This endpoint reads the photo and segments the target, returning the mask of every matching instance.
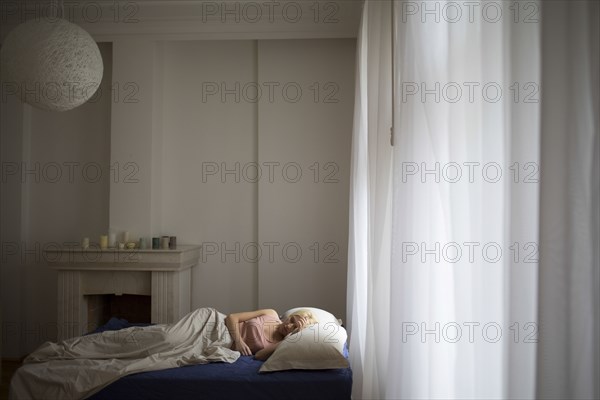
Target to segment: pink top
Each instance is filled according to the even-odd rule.
[[[266,347],[269,343],[265,334],[264,323],[274,323],[272,322],[280,323],[279,318],[269,315],[264,315],[239,323],[239,330],[241,337],[251,350],[253,354]],[[273,325],[274,330],[276,325]]]

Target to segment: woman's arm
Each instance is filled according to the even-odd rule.
[[[255,354],[255,358],[259,360],[264,361],[270,357],[276,349],[281,342],[277,342],[277,343],[268,346],[260,350]]]
[[[272,315],[278,317],[277,312],[271,309],[263,309],[259,310],[229,314],[225,320],[226,325],[234,341],[234,349],[245,355],[250,355],[252,354],[248,346],[243,340],[239,331],[239,323],[255,318],[262,315]]]

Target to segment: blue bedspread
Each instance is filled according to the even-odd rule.
[[[250,356],[242,356],[233,364],[221,363],[188,366],[164,370],[134,374],[121,378],[89,398],[96,400],[107,399],[237,399],[342,399],[349,400],[351,396],[352,372],[350,368],[329,370],[296,370],[265,373],[257,373],[263,363]],[[113,330],[129,326],[126,321],[113,319],[100,330]]]

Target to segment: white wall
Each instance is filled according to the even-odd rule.
[[[105,76],[102,95],[96,102],[62,114],[49,113],[22,106],[12,99],[2,103],[2,161],[97,163],[114,169],[95,184],[79,180],[69,183],[7,181],[2,183],[2,241],[19,245],[15,256],[3,249],[2,280],[3,357],[20,357],[42,342],[55,338],[56,302],[56,275],[42,261],[21,260],[21,247],[77,241],[84,235],[95,239],[109,229],[130,230],[132,237],[166,234],[177,235],[179,243],[203,243],[204,257],[192,273],[192,307],[212,306],[224,312],[271,306],[279,310],[298,305],[313,305],[330,309],[344,319],[348,185],[354,73],[354,39],[198,41],[153,41],[137,37],[121,37],[103,49]],[[292,262],[282,254],[284,244],[293,243],[303,250],[302,262]],[[282,167],[288,163],[299,163],[303,180],[293,184],[284,179],[293,177],[291,168],[284,177]],[[299,85],[304,93],[300,102],[290,101],[294,88],[290,86],[285,99],[282,89],[291,82]],[[263,177],[254,181],[255,164],[261,166]],[[323,183],[323,179],[332,171],[337,183]],[[268,180],[270,161],[274,161],[274,182]],[[253,91],[258,86],[264,91],[259,101]],[[334,263],[323,263],[324,257],[332,252]],[[319,163],[317,183],[314,179],[314,162]],[[202,173],[215,166],[219,169],[214,175]],[[235,89],[221,98],[221,88]],[[217,93],[208,96],[208,92],[216,83]],[[269,85],[274,88],[274,99],[269,99]],[[237,172],[221,175],[223,167]],[[316,262],[313,244],[320,246]],[[316,81],[319,85],[317,102],[314,98]],[[325,95],[338,103],[324,103]],[[236,82],[241,85],[236,99]]]
[[[226,82],[229,87],[234,87],[236,82],[256,82],[256,41],[196,41],[190,42],[166,42],[164,51],[163,120],[162,217],[164,233],[177,235],[179,243],[203,243],[205,251],[199,266],[193,270],[192,295],[193,307],[212,306],[224,312],[256,308],[257,264],[235,254],[228,255],[220,251],[221,247],[235,249],[236,243],[256,242],[257,185],[236,179],[230,174],[222,184],[221,174],[207,175],[203,181],[203,169],[216,164],[220,170],[222,162],[229,166],[256,160],[257,136],[257,103],[242,101],[237,102],[234,95],[227,96],[223,102],[220,95],[202,96],[203,89]]]
[[[157,76],[161,76],[156,61],[160,50],[153,41],[126,38],[113,42],[113,87],[114,99],[112,103],[111,126],[111,143],[110,156],[111,164],[119,171],[117,179],[111,180],[110,197],[110,230],[120,234],[124,231],[128,231],[132,240],[141,236],[150,236],[159,216],[159,211],[152,202],[153,192],[153,163],[156,147],[160,148],[160,140],[154,140],[160,133],[160,127],[155,125],[154,115],[160,112],[161,101]]]
[[[193,307],[212,306],[226,312],[269,306],[282,311],[293,306],[314,305],[329,309],[344,319],[346,270],[349,164],[354,85],[354,39],[294,40],[168,42],[164,44],[162,143],[162,233],[176,234],[182,243],[203,243],[204,250],[200,265],[193,272]],[[296,172],[302,175],[296,183]]]
[[[259,267],[259,307],[275,307],[282,310],[300,306],[315,306],[328,309],[341,318],[345,318],[348,223],[348,205],[350,154],[354,89],[354,39],[259,41],[259,82],[280,82],[274,101],[263,98],[259,109],[259,162],[262,166],[268,162],[279,163],[274,169],[274,182],[262,178],[259,187],[259,243],[272,242],[275,253],[272,261],[264,257]]]
[[[108,228],[109,165],[110,157],[111,71],[111,44],[100,44],[105,70],[100,94],[79,108],[61,113],[47,112],[19,103],[14,96],[9,96],[1,103],[2,121],[2,171],[8,173],[9,163],[18,162],[17,174],[7,174],[2,181],[2,279],[1,283],[2,301],[3,357],[14,358],[31,351],[43,341],[55,339],[57,331],[56,320],[56,273],[47,266],[43,249],[65,245],[79,241],[84,235],[95,239]]]

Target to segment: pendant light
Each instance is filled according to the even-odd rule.
[[[103,64],[99,48],[91,36],[80,27],[62,18],[37,18],[19,25],[8,34],[2,46],[0,53],[2,76],[5,85],[15,85],[22,101],[38,108],[53,111],[64,111],[72,109],[86,102],[98,90],[103,74]]]

